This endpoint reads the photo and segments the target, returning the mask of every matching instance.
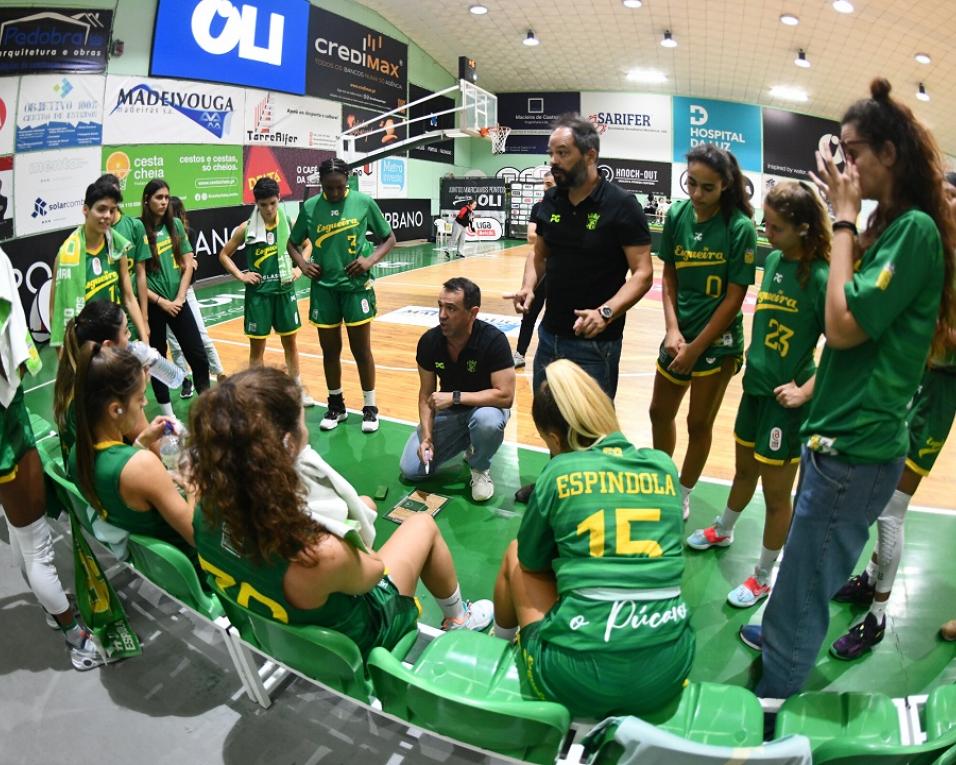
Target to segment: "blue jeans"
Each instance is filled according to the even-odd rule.
[[[418,450],[420,443],[420,427],[409,437],[400,460],[400,470],[404,479],[415,481],[433,476],[441,465],[457,456],[470,446],[474,449],[467,461],[472,469],[483,471],[490,468],[492,458],[503,441],[505,427],[510,417],[510,410],[491,407],[453,407],[436,412],[432,430],[432,440],[435,450],[430,468],[430,473],[426,474],[424,465],[418,457]]]
[[[545,379],[545,367],[553,361],[564,358],[574,362],[595,379],[607,395],[613,400],[618,386],[619,364],[622,346],[622,337],[615,340],[601,340],[599,335],[592,340],[582,338],[557,336],[545,328],[543,324],[538,328],[538,346],[535,354],[533,368],[533,390],[537,391]]]
[[[897,486],[904,464],[903,457],[887,463],[852,465],[837,458],[810,451],[804,446],[801,461],[801,476],[793,519],[779,573],[763,618],[762,643],[763,674],[755,692],[761,697],[786,698],[801,690],[814,665],[828,629],[830,600],[851,574],[869,538],[869,529],[882,512]]]

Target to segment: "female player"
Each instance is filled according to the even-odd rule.
[[[659,354],[650,411],[654,447],[673,455],[676,444],[675,418],[681,401],[689,386],[692,393],[687,421],[688,444],[681,471],[680,482],[684,520],[690,515],[690,493],[702,472],[711,448],[713,423],[730,379],[740,369],[743,359],[743,329],[741,308],[748,286],[754,282],[756,234],[742,174],[733,155],[712,145],[699,145],[688,152],[687,189],[691,199],[675,203],[668,212],[662,237],[660,256],[664,262],[663,298],[666,332]]]
[[[209,366],[201,337],[192,312],[186,305],[186,295],[191,283],[191,275],[195,265],[192,249],[181,221],[173,216],[169,204],[169,186],[162,178],[156,178],[147,183],[142,194],[142,220],[152,256],[148,262],[138,264],[136,268],[145,268],[148,291],[148,315],[150,344],[165,358],[167,351],[167,327],[171,328],[179,343],[192,370],[194,385],[201,392],[209,387]],[[153,377],[152,384],[154,393],[164,415],[173,417],[168,387]]]
[[[375,360],[372,356],[372,321],[375,317],[375,291],[372,287],[372,269],[395,245],[395,235],[374,199],[348,187],[349,167],[342,159],[326,159],[318,168],[323,193],[304,202],[289,237],[289,253],[301,271],[312,280],[312,291],[309,297],[309,321],[318,329],[326,384],[329,389],[329,407],[318,427],[330,431],[348,418],[342,393],[342,334],[339,326],[344,322],[362,386],[362,433],[374,433],[378,428],[378,408],[375,403]],[[306,261],[298,249],[307,238],[312,242],[312,258]],[[383,241],[376,247],[364,237],[369,229]]]
[[[524,679],[530,694],[565,704],[574,715],[600,718],[608,714],[640,714],[658,708],[680,692],[693,660],[695,644],[687,607],[682,598],[681,499],[676,489],[678,478],[674,463],[664,452],[635,448],[621,433],[612,402],[593,379],[570,360],[557,360],[546,367],[546,381],[533,397],[533,421],[553,457],[537,480],[515,542],[506,550],[495,587],[495,634],[509,640],[518,628]]]
[[[869,527],[883,511],[899,481],[907,451],[906,408],[917,388],[932,344],[942,348],[952,325],[956,228],[944,198],[942,164],[934,138],[905,105],[890,97],[890,83],[878,78],[871,83],[871,96],[853,104],[842,119],[841,148],[846,164],[841,170],[828,148],[818,153],[816,183],[828,198],[835,217],[825,309],[826,346],[823,351],[802,436],[806,439],[801,464],[801,483],[787,547],[761,627],[747,624],[740,632],[745,643],[763,648],[763,676],[755,691],[762,697],[785,698],[802,689],[828,629],[830,597],[845,583],[869,537]],[[855,223],[864,198],[878,201],[865,232],[858,236]],[[882,632],[883,624],[868,618],[863,628]]]
[[[786,182],[775,185],[764,200],[764,218],[768,238],[775,249],[767,259],[758,296],[743,382],[743,393],[735,425],[736,471],[725,510],[710,527],[697,530],[686,539],[689,547],[700,550],[731,545],[734,526],[754,494],[758,480],[762,481],[766,510],[763,544],[754,574],[729,593],[727,602],[736,607],[750,607],[770,593],[770,572],[786,539],[792,513],[791,494],[800,458],[800,428],[813,390],[815,369],[814,350],[824,327],[823,315],[826,291],[831,233],[827,210],[816,192],[806,183]]]
[[[859,658],[872,649],[884,636],[885,612],[903,552],[904,520],[908,506],[923,478],[929,474],[948,437],[956,411],[956,338],[951,328],[948,348],[938,349],[931,355],[907,414],[909,447],[900,482],[877,521],[878,533],[877,545],[863,572],[851,578],[834,596],[834,600],[869,606],[869,611],[863,620],[831,645],[831,654],[840,659],[849,660]],[[956,173],[947,173],[944,189],[950,211],[956,217]],[[947,628],[941,629],[942,637],[950,640],[956,639],[956,622],[951,637],[947,638]]]
[[[486,629],[493,617],[489,600],[463,603],[450,553],[432,517],[425,512],[406,520],[377,552],[355,543],[351,535],[339,536],[306,512],[305,483],[299,474],[299,455],[309,445],[299,386],[286,374],[274,368],[257,366],[228,377],[225,382],[201,396],[190,412],[192,475],[202,502],[195,512],[194,528],[202,566],[216,578],[219,585],[234,597],[240,589],[256,593],[247,606],[283,623],[320,625],[342,632],[356,642],[365,657],[375,645],[390,648],[417,624],[418,610],[413,599],[419,578],[436,598],[444,614],[443,629]]]
[[[69,473],[84,497],[103,519],[124,530],[155,537],[175,545],[193,558],[192,501],[183,498],[157,455],[150,449],[163,433],[169,418],[157,417],[140,433],[133,446],[125,444],[123,438],[136,428],[142,418],[146,400],[146,375],[141,361],[130,352],[91,341],[81,347],[78,355],[75,382],[76,442],[69,459]]]

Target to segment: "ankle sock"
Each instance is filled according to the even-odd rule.
[[[512,643],[518,631],[518,626],[507,628],[500,626],[495,620],[493,630],[493,636],[504,640]]]
[[[444,617],[457,618],[464,616],[464,604],[461,596],[460,585],[457,585],[453,593],[446,598],[435,598],[442,611]]]
[[[734,511],[728,506],[723,511],[717,523],[723,531],[728,532],[732,531],[736,523],[741,516],[741,512]]]
[[[376,394],[374,389],[369,391],[363,391],[363,407],[376,407]]]

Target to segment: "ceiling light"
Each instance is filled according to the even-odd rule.
[[[804,50],[800,48],[797,58],[794,59],[794,64],[799,67],[804,68],[810,68],[811,64],[807,58]]]
[[[782,14],[779,19],[782,24],[789,26],[795,26],[799,24],[799,19],[795,15],[789,14]]]
[[[927,65],[931,63],[931,58],[928,54],[924,53],[918,53],[913,57],[918,63],[922,64]]]
[[[930,97],[926,91],[925,87],[923,83],[919,83],[918,90],[916,94],[916,98],[922,101],[929,101]]]
[[[854,7],[849,0],[836,0],[833,3],[833,7],[835,11],[845,14],[853,13]]]
[[[673,39],[672,33],[668,30],[669,31],[665,31],[664,36],[660,44],[664,47],[669,48],[674,48],[678,45],[677,41]]]
[[[484,15],[488,13],[488,8],[485,6],[480,4],[476,4],[469,7],[470,13],[477,15]]]
[[[770,93],[771,97],[783,100],[799,102],[808,102],[808,94],[802,89],[797,87],[776,85],[770,88]]]
[[[634,9],[639,8],[643,5],[642,0],[623,0],[624,7]]]
[[[662,84],[667,82],[667,77],[663,72],[651,69],[633,69],[627,73],[626,78],[628,81],[637,82],[648,84]]]
[[[523,44],[530,47],[538,46],[540,42],[536,37],[533,30],[528,30],[526,37],[523,41]]]

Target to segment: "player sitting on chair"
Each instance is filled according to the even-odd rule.
[[[416,356],[420,378],[419,405],[420,424],[405,445],[400,464],[402,476],[407,480],[422,480],[464,450],[471,473],[472,498],[480,503],[494,495],[494,485],[490,475],[491,460],[502,442],[514,397],[515,375],[511,350],[503,333],[495,327],[477,318],[481,299],[480,287],[466,278],[456,277],[445,282],[438,298],[439,326],[426,331],[419,340]]]

